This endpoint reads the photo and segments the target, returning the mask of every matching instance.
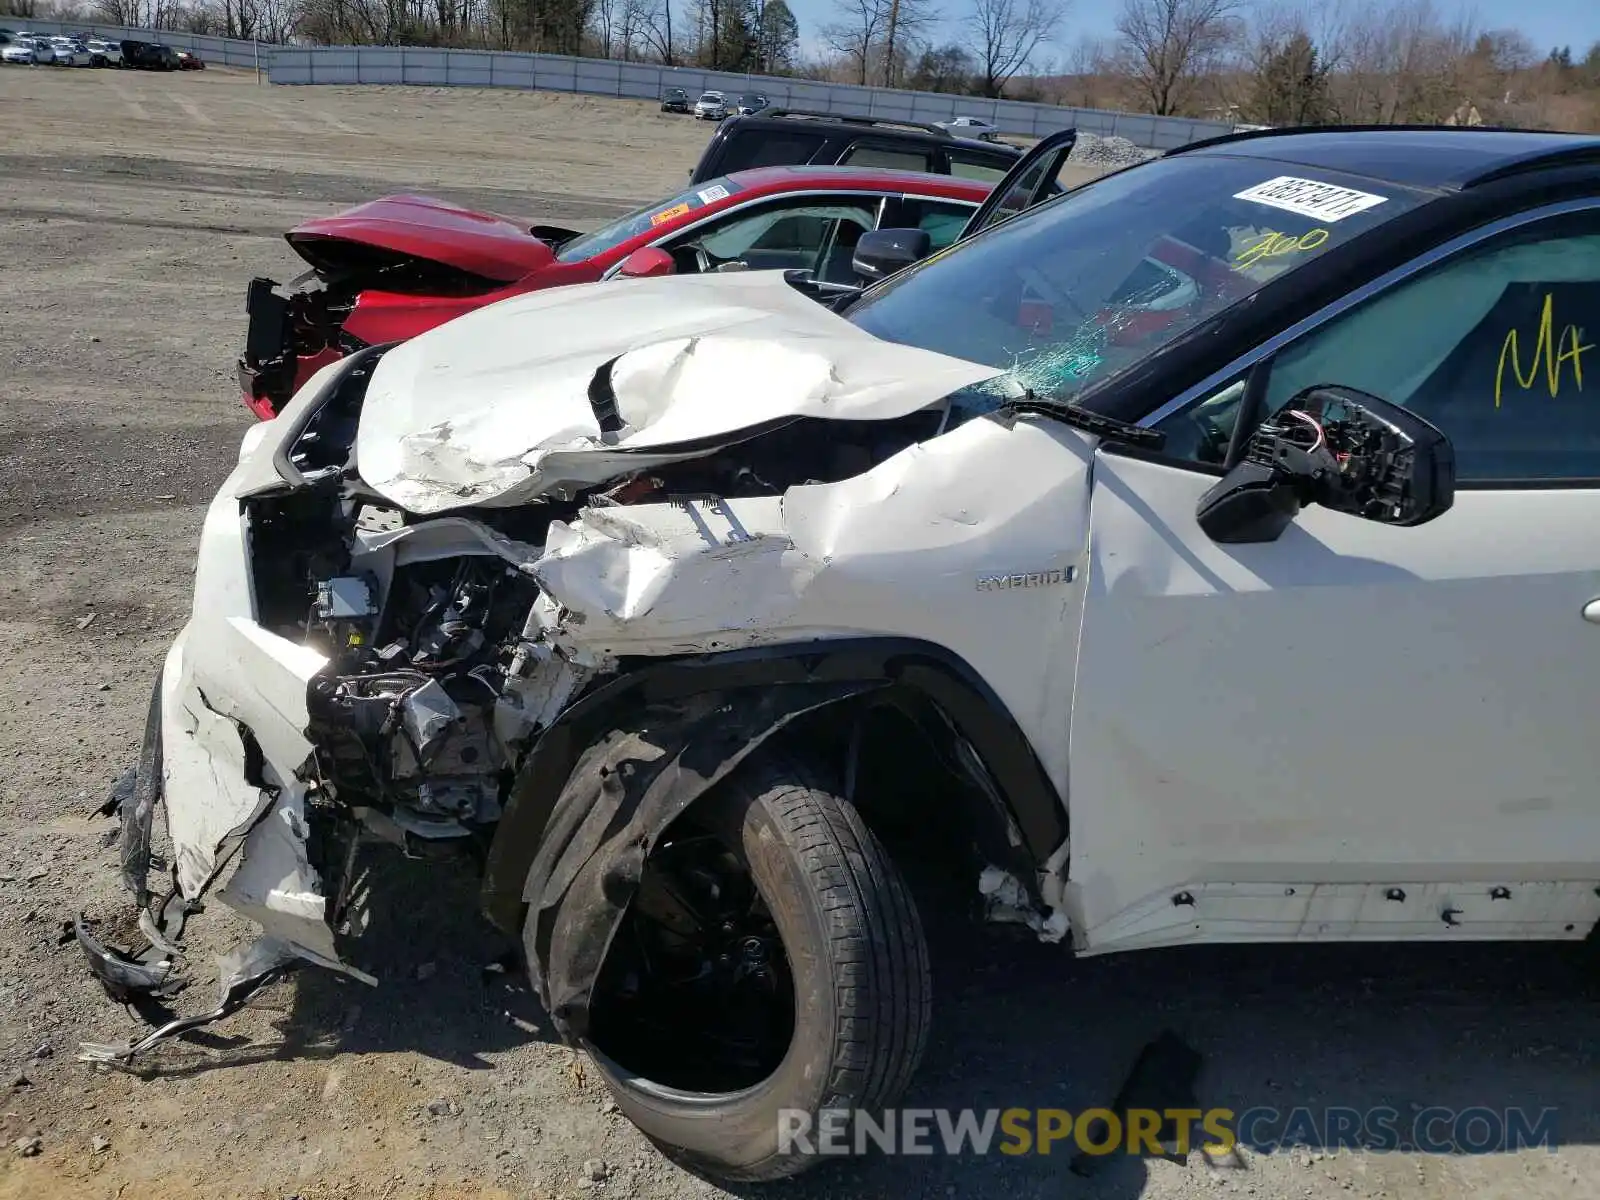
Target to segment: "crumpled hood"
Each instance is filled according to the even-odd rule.
[[[378,362],[367,392],[355,447],[362,476],[379,492],[408,511],[425,514],[471,505],[509,505],[590,486],[651,466],[698,456],[773,423],[799,417],[881,421],[907,415],[963,387],[1002,374],[998,369],[876,339],[789,286],[777,270],[605,282],[530,293],[477,310],[392,349]],[[595,401],[605,410],[613,403],[622,428],[603,433]]]
[[[425,196],[395,195],[367,202],[329,217],[313,219],[295,227],[286,236],[291,246],[314,267],[325,270],[364,264],[361,248],[372,248],[448,266],[491,281],[511,283],[554,261],[554,252],[522,226],[502,217],[475,211]]]

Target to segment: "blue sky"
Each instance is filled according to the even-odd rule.
[[[1450,0],[1435,0],[1435,7],[1444,15],[1471,11],[1482,28],[1518,27],[1541,49],[1570,43],[1576,57],[1600,39],[1600,0],[1478,0],[1474,3],[1455,4]],[[1111,38],[1120,0],[1069,0],[1068,15],[1056,40],[1058,53],[1063,54],[1083,36]],[[803,47],[808,51],[819,44],[818,28],[836,19],[834,0],[788,0],[800,23]],[[968,6],[967,0],[935,0],[935,4],[945,15],[944,39],[961,40],[960,15]]]

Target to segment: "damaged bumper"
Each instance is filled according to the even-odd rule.
[[[230,1015],[261,989],[303,961],[340,971],[373,984],[376,980],[339,960],[320,877],[310,863],[304,783],[275,779],[248,733],[212,710],[184,666],[182,638],[170,654],[153,696],[139,763],[122,778],[104,810],[120,817],[121,879],[136,902],[144,948],[128,952],[106,944],[79,915],[72,931],[90,970],[113,1000],[165,1018],[165,1007],[148,1003],[176,996],[189,982],[181,940],[186,917],[236,859],[237,865],[215,898],[261,926],[262,936],[222,957],[219,963],[220,997],[214,1010],[194,1016],[161,1021],[147,1036],[119,1045],[92,1043],[80,1047],[83,1061],[127,1062],[167,1040]],[[151,886],[153,820],[157,804],[168,803],[170,827],[174,800],[181,826],[221,829],[241,813],[246,815],[213,842],[176,842],[171,890],[158,900]]]

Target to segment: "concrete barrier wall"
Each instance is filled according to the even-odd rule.
[[[289,47],[178,33],[143,31],[100,25],[18,20],[13,25],[46,33],[82,31],[109,38],[139,38],[197,51],[205,61],[243,67],[262,66],[272,83],[283,85],[386,85],[503,87],[657,100],[668,87],[681,87],[694,99],[701,91],[760,92],[776,106],[907,121],[936,122],[959,116],[982,117],[1012,134],[1036,137],[1070,127],[1103,136],[1121,136],[1143,147],[1165,150],[1233,131],[1232,123],[1196,120],[810,81],[551,55],[422,47],[357,46]]]
[[[908,91],[603,60],[492,51],[358,46],[354,47],[278,47],[273,52],[269,77],[274,84],[372,84],[510,87],[657,100],[667,87],[681,87],[693,98],[703,91],[760,92],[776,106],[925,123],[966,115],[984,118],[1017,135],[1040,136],[1073,126],[1092,134],[1121,136],[1148,148],[1168,149],[1233,131],[1232,123],[1195,120]]]

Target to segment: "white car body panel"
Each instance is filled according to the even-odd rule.
[[[952,651],[987,680],[1038,749],[1058,788],[1066,785],[1066,746],[1081,589],[1067,578],[1080,572],[1087,529],[1086,489],[1093,440],[1055,423],[976,419],[945,435],[901,452],[864,474],[838,483],[793,488],[780,498],[590,509],[572,526],[553,527],[545,555],[532,569],[552,597],[583,620],[569,625],[556,639],[601,656],[709,651],[820,638],[896,636],[921,639]],[[979,579],[1016,570],[1060,576],[1057,585],[980,590]],[[994,486],[1007,474],[1042,481],[1037,491]]]
[[[1580,616],[1600,588],[1593,529],[1600,518],[1600,490],[1460,491],[1451,510],[1423,526],[1402,529],[1310,507],[1273,543],[1219,546],[1196,525],[1196,502],[1215,477],[1103,452],[1096,466],[1092,544],[1071,752],[1073,922],[1087,944],[1105,950],[1197,940],[1458,936],[1582,937],[1600,916],[1600,805],[1593,782],[1600,773],[1589,665],[1600,664],[1600,631]]]

